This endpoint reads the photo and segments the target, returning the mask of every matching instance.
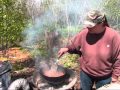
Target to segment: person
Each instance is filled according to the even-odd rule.
[[[80,85],[82,90],[91,90],[94,84],[95,84],[96,88],[97,89],[102,86],[106,84],[108,84],[112,82],[117,82],[120,75],[120,37],[119,33],[115,30],[109,27],[106,17],[106,16],[103,12],[96,10],[92,10],[87,13],[86,18],[84,22],[85,28],[83,28],[83,30],[76,35],[74,37],[71,41],[71,44],[65,47],[60,49],[58,52],[58,56],[59,58],[64,54],[68,52],[68,53],[73,54],[79,54],[80,56],[79,60],[80,64]]]

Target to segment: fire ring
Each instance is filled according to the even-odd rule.
[[[67,72],[70,76],[65,82],[59,85],[53,85],[49,84],[46,80],[43,79],[39,72],[35,72],[35,73],[33,77],[33,82],[37,88],[39,88],[41,90],[49,90],[47,89],[52,90],[64,90],[69,89],[73,87],[74,87],[75,83],[76,85],[77,80],[77,76],[76,72],[70,69],[67,69]]]

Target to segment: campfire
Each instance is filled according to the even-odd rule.
[[[31,80],[32,80],[33,83],[38,89],[43,90],[64,90],[69,89],[73,87],[77,81],[77,76],[76,72],[70,69],[63,67],[63,66],[52,63],[51,63],[47,61],[48,62],[45,62],[39,63],[39,66],[37,66],[36,70],[33,75]]]
[[[55,81],[54,83],[51,81],[47,80],[47,78],[45,78],[38,72],[40,71],[36,71],[32,77],[31,76],[32,80],[32,81],[37,88],[41,90],[64,90],[69,89],[73,87],[74,87],[74,86],[77,81],[77,77],[76,72],[72,71],[74,70],[66,69],[66,73],[68,76],[68,78],[64,79],[63,79],[62,83],[57,83],[57,85]]]

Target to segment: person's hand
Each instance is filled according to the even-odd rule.
[[[117,79],[112,77],[112,83],[117,83],[115,82],[120,83],[120,75]]]
[[[118,82],[118,79],[112,77],[112,83]]]
[[[68,51],[68,48],[61,48],[58,52],[58,58],[59,58],[65,53]]]

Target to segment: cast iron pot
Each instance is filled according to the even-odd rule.
[[[64,81],[70,77],[70,76],[67,72],[67,68],[61,67],[63,66],[58,65],[58,67],[56,71],[57,72],[59,73],[60,71],[62,74],[63,75],[55,76],[49,76],[45,75],[45,73],[43,72],[45,72],[44,68],[40,69],[40,73],[41,75],[49,84],[56,85],[63,83]],[[50,70],[50,69],[49,68],[49,70]],[[46,72],[47,72],[47,71],[46,70]]]

